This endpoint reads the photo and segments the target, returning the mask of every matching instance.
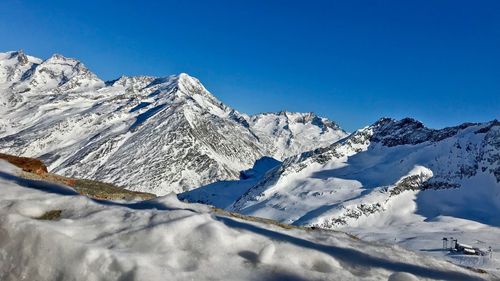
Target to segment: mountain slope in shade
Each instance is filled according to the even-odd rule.
[[[214,206],[218,208],[225,209],[232,205],[235,201],[248,191],[252,187],[260,181],[266,174],[270,170],[277,167],[281,162],[269,157],[263,157],[255,162],[254,166],[250,169],[240,172],[240,178],[237,180],[227,180],[219,181],[184,192],[177,195],[180,200],[185,200],[192,202],[206,204]]]
[[[309,114],[307,119],[278,115],[266,121],[272,123],[276,130],[270,131],[260,129],[266,125],[256,121],[259,117],[247,116],[227,107],[208,92],[198,80],[186,74],[177,75],[161,78],[143,76],[133,77],[122,77],[114,81],[104,82],[76,60],[57,55],[43,61],[20,52],[9,52],[0,54],[0,144],[0,151],[21,156],[38,157],[48,164],[49,170],[68,176],[88,178],[106,181],[136,190],[163,194],[184,191],[220,180],[238,179],[240,171],[251,168],[255,161],[267,155],[280,159],[333,142],[346,134],[332,122]],[[275,131],[286,135],[287,142],[276,141]]]

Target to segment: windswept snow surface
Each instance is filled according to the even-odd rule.
[[[174,194],[148,201],[128,203],[93,200],[76,194],[70,187],[23,179],[16,176],[18,169],[0,159],[0,280],[19,280],[423,280],[427,279],[454,280],[472,280],[495,279],[493,275],[476,273],[460,267],[399,248],[360,241],[340,232],[293,229],[286,230],[272,224],[244,220],[214,212],[206,205],[190,204],[179,202]],[[36,218],[51,210],[62,210],[60,217],[53,220],[41,220]]]
[[[133,190],[151,192],[159,195],[185,191],[221,180],[235,180],[239,178],[239,172],[251,168],[257,159],[268,156],[281,160],[286,157],[332,143],[347,135],[335,123],[310,113],[291,113],[267,114],[248,116],[226,106],[205,89],[199,80],[184,73],[162,78],[144,76],[128,77],[124,76],[114,81],[104,82],[77,60],[56,55],[44,61],[19,52],[0,53],[0,152],[43,159],[51,171],[69,176],[104,180]]]

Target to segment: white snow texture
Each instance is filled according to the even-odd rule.
[[[181,203],[173,194],[148,201],[128,203],[97,201],[78,195],[69,187],[19,178],[14,167],[0,159],[0,186],[2,193],[0,200],[0,280],[195,280],[410,280],[414,279],[479,280],[494,277],[487,274],[478,274],[460,267],[399,248],[363,242],[343,233],[327,231],[307,231],[299,229],[286,230],[275,225],[248,221],[212,212],[206,205]],[[51,210],[62,210],[60,217],[53,220],[40,220],[36,218]]]

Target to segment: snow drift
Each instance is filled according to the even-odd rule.
[[[174,194],[148,201],[129,203],[98,201],[74,194],[69,187],[52,185],[17,178],[17,168],[0,159],[0,187],[2,194],[0,198],[0,280],[166,280],[323,280],[400,280],[395,278],[466,280],[494,279],[492,275],[475,273],[466,269],[395,247],[367,243],[340,232],[322,231],[308,231],[298,228],[284,229],[276,225],[236,218],[223,213],[219,213],[206,206],[179,202]],[[46,216],[51,212],[56,215]]]

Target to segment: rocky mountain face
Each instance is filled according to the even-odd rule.
[[[305,114],[284,112],[248,116],[226,106],[209,93],[198,80],[186,74],[182,74],[161,78],[144,76],[124,77],[108,82],[102,81],[79,61],[57,55],[43,61],[20,52],[0,53],[0,152],[21,156],[36,157],[47,163],[49,170],[66,176],[86,178],[107,181],[133,190],[151,192],[159,195],[171,192],[181,192],[219,180],[238,179],[241,171],[251,168],[256,160],[268,155],[280,160],[293,155],[335,142],[347,134],[334,123],[310,113]]]
[[[286,159],[281,165],[270,172],[227,209],[245,214],[275,219],[291,224],[333,228],[350,226],[391,224],[395,222],[428,219],[441,215],[461,218],[499,226],[500,222],[496,215],[500,210],[500,122],[496,121],[479,124],[466,123],[459,126],[436,130],[427,128],[421,123],[412,119],[395,120],[383,118],[372,125],[359,130],[332,145],[314,150]]]

